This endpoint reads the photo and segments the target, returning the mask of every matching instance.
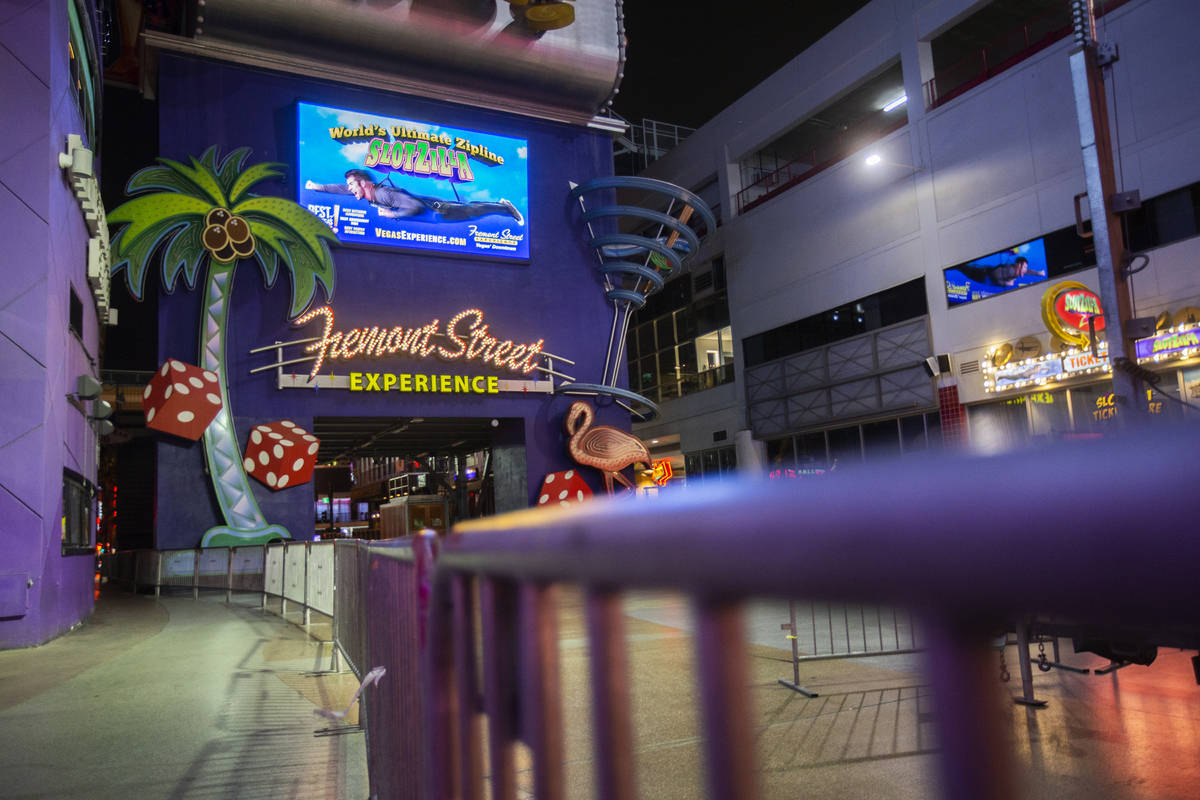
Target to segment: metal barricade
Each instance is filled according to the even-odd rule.
[[[366,702],[359,713],[366,716],[368,774],[372,797],[431,797],[423,768],[429,737],[425,724],[425,677],[421,662],[425,648],[432,563],[436,537],[429,533],[371,545],[360,544],[360,553],[366,555],[366,582],[361,585],[371,612],[365,615],[367,670],[383,665],[387,670],[385,678],[367,691]]]
[[[284,549],[282,544],[266,545],[264,560],[264,604],[268,596],[282,597],[284,589]]]
[[[197,559],[197,550],[171,550],[158,552],[160,562],[156,584],[156,588],[170,587],[175,588],[195,588]]]
[[[310,609],[327,616],[333,617],[334,573],[334,542],[314,542],[309,545],[306,572],[306,605]]]
[[[366,582],[368,553],[365,545],[357,541],[336,541],[335,545],[334,570],[335,579],[333,635],[335,647],[346,661],[353,673],[361,679],[370,667],[368,663],[366,620],[367,614]]]
[[[282,545],[284,553],[283,580],[283,595],[284,601],[280,613],[286,615],[289,608],[288,603],[294,604],[303,610],[306,605],[307,542],[290,542]]]
[[[264,585],[265,546],[260,545],[234,548],[230,555],[229,587],[230,591],[255,592],[263,592]]]
[[[195,584],[198,588],[215,589],[228,589],[229,556],[230,552],[228,548],[210,548],[197,550],[195,563],[196,575]]]
[[[793,681],[780,679],[779,683],[809,697],[816,697],[818,693],[800,684],[800,664],[809,661],[909,654],[920,651],[916,628],[911,610],[857,603],[820,603],[789,600],[788,605],[789,621],[780,626],[788,635],[792,657]]]

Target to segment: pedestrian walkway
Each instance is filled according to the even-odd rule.
[[[259,608],[258,595],[241,596],[226,606],[224,594],[162,597],[105,592],[88,624],[41,647],[0,653],[0,798],[71,800],[219,798],[306,798],[364,800],[368,795],[362,733],[315,737],[313,732],[329,724],[312,712],[317,707],[344,709],[357,683],[350,674],[317,676],[309,674],[329,665],[328,649],[299,628]]]

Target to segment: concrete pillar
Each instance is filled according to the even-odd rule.
[[[492,456],[492,468],[494,480],[495,509],[497,513],[526,509],[530,504],[525,447],[524,421],[520,419],[501,419],[493,433]]]

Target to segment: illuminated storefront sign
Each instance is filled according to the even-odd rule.
[[[658,486],[665,486],[673,476],[673,468],[669,458],[663,459],[652,461],[652,469],[651,478]]]
[[[986,392],[1001,392],[1033,386],[1043,386],[1083,375],[1109,372],[1111,367],[1107,354],[1107,344],[1101,341],[1097,348],[1097,356],[1087,351],[1069,351],[1065,353],[1048,354],[1040,357],[1007,363],[1000,367],[993,367],[990,357],[980,363],[984,372],[984,387]]]
[[[1104,317],[1099,297],[1084,285],[1073,281],[1065,281],[1049,287],[1042,297],[1042,317],[1049,331],[1068,344],[1084,348],[1090,345],[1089,324],[1098,332],[1104,329]]]
[[[296,320],[296,325],[304,325],[321,316],[325,322],[323,334],[304,348],[306,352],[317,354],[309,378],[315,378],[326,361],[346,361],[357,358],[377,358],[387,356],[405,356],[418,359],[434,356],[445,361],[474,361],[485,365],[527,374],[534,370],[543,351],[544,338],[525,345],[491,336],[480,309],[469,309],[458,313],[443,327],[438,318],[418,326],[373,326],[334,332],[334,315],[332,309],[326,306],[313,309]]]
[[[1091,413],[1094,420],[1100,421],[1115,418],[1119,412],[1113,392],[1096,397],[1095,408]],[[1146,407],[1148,412],[1152,415],[1159,415],[1163,413],[1164,402],[1154,398],[1152,389],[1146,389],[1145,393],[1147,402]]]
[[[1135,341],[1135,354],[1139,362],[1189,358],[1200,354],[1200,328],[1193,327],[1174,328],[1155,336]]]

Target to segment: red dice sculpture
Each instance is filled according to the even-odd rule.
[[[194,441],[200,439],[206,429],[220,411],[223,406],[218,378],[215,373],[175,359],[168,359],[143,390],[143,406],[147,427]]]
[[[537,504],[538,506],[565,505],[582,502],[593,495],[590,488],[575,469],[547,474],[544,480]]]
[[[288,419],[256,426],[251,432],[245,450],[244,466],[247,473],[274,490],[278,490],[310,481],[316,461],[320,443],[317,438]]]

